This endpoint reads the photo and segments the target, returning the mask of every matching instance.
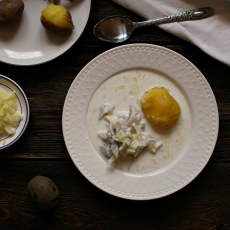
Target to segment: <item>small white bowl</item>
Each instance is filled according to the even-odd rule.
[[[30,113],[29,104],[26,95],[18,84],[9,78],[2,75],[0,75],[0,86],[8,92],[14,91],[16,95],[17,99],[18,111],[22,113],[24,117],[23,118],[19,123],[19,124],[16,129],[16,133],[13,135],[9,135],[5,134],[0,136],[0,150],[1,150],[8,147],[14,143],[21,137],[25,130],[28,124]]]

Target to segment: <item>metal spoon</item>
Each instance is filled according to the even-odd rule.
[[[96,24],[93,30],[95,36],[101,40],[108,42],[115,43],[123,42],[124,41],[128,39],[136,28],[138,28],[151,25],[168,23],[175,22],[189,21],[203,19],[207,18],[213,15],[214,13],[214,9],[209,7],[204,7],[183,12],[161,18],[140,22],[133,22],[123,16],[111,16],[106,18],[102,20]]]

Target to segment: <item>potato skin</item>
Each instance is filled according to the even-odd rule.
[[[22,14],[24,9],[24,3],[20,0],[2,0],[4,1],[0,1],[0,25],[8,25],[12,23],[18,19]],[[10,8],[7,8],[7,6],[10,2],[11,6]]]
[[[45,17],[41,16],[41,22],[44,28],[50,31],[56,32],[56,33],[60,34],[65,35],[69,34],[72,30],[72,28],[60,27],[59,27],[45,19]],[[67,13],[70,19],[71,21],[72,19],[72,17],[68,10],[67,9]]]
[[[56,204],[57,200],[59,196],[59,191],[57,187],[52,180],[46,177],[42,176],[36,176],[29,182],[27,187],[28,191],[29,194],[32,200],[36,205],[42,209],[47,210],[49,210],[53,208]]]

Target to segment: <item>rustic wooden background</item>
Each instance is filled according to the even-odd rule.
[[[196,179],[183,189],[167,197],[150,201],[128,201],[111,196],[98,189],[85,179],[71,161],[65,146],[62,133],[62,110],[66,94],[75,77],[86,64],[98,55],[105,51],[119,45],[106,43],[96,39],[92,32],[93,27],[99,20],[110,15],[124,15],[135,21],[142,21],[140,17],[108,0],[93,0],[91,15],[87,26],[80,40],[68,51],[57,59],[42,65],[27,67],[18,67],[0,63],[0,74],[7,76],[16,81],[24,90],[28,98],[31,111],[29,124],[25,133],[16,144],[0,152],[0,229],[103,229],[111,229],[115,230],[122,229],[175,229],[212,229],[221,230],[230,229],[230,88],[230,71],[229,67],[215,60],[204,53],[198,48],[153,26],[140,29],[134,33],[130,40],[123,44],[138,43],[146,43],[159,45],[173,50],[184,56],[200,69],[213,89],[218,104],[220,120],[219,134],[216,147],[212,156],[206,167]],[[30,202],[27,192],[27,184],[35,175],[43,175],[51,178],[59,188],[61,193],[60,199],[56,209],[51,212],[45,212],[38,209]]]

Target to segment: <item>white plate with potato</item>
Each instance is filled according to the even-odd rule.
[[[165,48],[148,44],[131,44],[112,49],[100,55],[91,61],[77,76],[71,86],[67,95],[64,106],[62,123],[65,142],[70,156],[78,169],[93,184],[104,191],[118,197],[134,200],[146,200],[159,198],[174,193],[188,184],[200,173],[207,163],[213,152],[217,139],[219,124],[218,110],[215,98],[211,88],[202,73],[187,59],[175,52]],[[135,105],[141,114],[141,122],[145,123],[145,132],[164,144],[155,152],[144,151],[136,158],[130,156],[118,155],[117,160],[110,165],[109,158],[104,155],[105,151],[100,146],[106,146],[109,141],[114,142],[113,136],[104,142],[99,137],[102,131],[110,132],[111,128],[110,118],[124,110],[126,115],[130,105]],[[165,87],[171,96],[179,103],[181,111],[179,117],[167,126],[161,127],[163,123],[156,123],[157,127],[152,125],[144,116],[146,98],[142,97],[146,91],[155,87]],[[106,103],[113,103],[114,108],[108,118],[99,120],[101,108]],[[121,145],[123,140],[128,143],[127,138],[117,135]],[[132,136],[125,130],[131,140]],[[137,136],[137,128],[133,135]],[[164,101],[168,97],[162,97]]]
[[[21,17],[16,18],[16,20],[9,25],[0,24],[0,61],[10,64],[24,66],[41,64],[49,61],[59,56],[68,50],[80,37],[87,23],[89,17],[91,6],[91,0],[74,0],[71,2],[67,0],[61,0],[59,4],[65,7],[69,12],[72,18],[74,29],[65,35],[50,31],[44,28],[41,22],[41,13],[47,6],[53,3],[53,1],[35,0],[23,0],[24,4],[24,10],[22,13]],[[4,8],[4,13],[14,9],[12,4],[7,4]]]

